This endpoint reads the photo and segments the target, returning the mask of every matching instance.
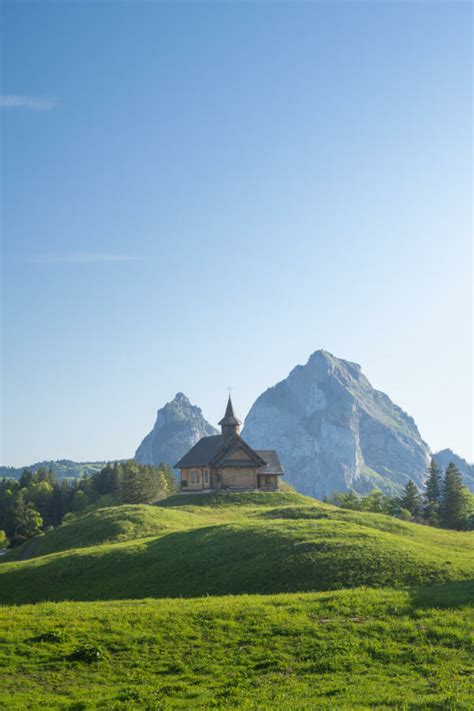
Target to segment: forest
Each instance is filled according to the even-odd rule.
[[[408,481],[401,496],[388,496],[376,488],[363,497],[351,490],[347,492],[336,492],[326,499],[330,503],[351,510],[386,514],[407,521],[455,530],[474,530],[474,496],[464,484],[459,469],[451,462],[443,473],[436,462],[432,459],[428,470],[423,492],[420,490],[412,480]]]
[[[19,545],[30,538],[57,526],[90,508],[99,508],[124,504],[137,504],[158,501],[177,492],[175,477],[171,468],[163,464],[158,467],[137,464],[133,459],[128,461],[109,463],[98,472],[80,479],[66,480],[58,480],[52,470],[42,467],[35,472],[25,469],[19,479],[0,479],[0,547]]]

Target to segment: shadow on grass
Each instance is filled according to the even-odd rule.
[[[412,596],[411,603],[413,609],[427,609],[431,608],[448,609],[454,609],[474,605],[474,579],[469,580],[453,581],[436,584],[428,587],[417,588],[412,591]]]
[[[419,557],[407,555],[406,547],[395,547],[390,539],[380,539],[374,534],[361,540],[349,529],[342,529],[335,535],[329,537],[323,533],[319,536],[311,521],[298,527],[294,521],[266,521],[261,523],[227,524],[170,533],[155,539],[93,548],[37,558],[23,563],[3,564],[0,569],[0,603],[21,604],[45,601],[75,600],[80,601],[175,597],[189,598],[209,595],[268,594],[324,591],[362,586],[377,587],[396,587],[435,584],[440,592],[424,597],[422,590],[414,595],[413,606],[434,605],[433,598],[449,608],[449,600],[459,601],[459,595],[469,596],[467,583],[441,583],[446,580],[446,568]]]

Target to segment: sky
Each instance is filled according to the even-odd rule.
[[[244,418],[256,397],[320,348],[359,364],[371,382],[414,417],[422,436],[434,451],[448,447],[473,460],[471,177],[472,171],[471,4],[467,2],[16,2],[4,0],[2,7],[1,127],[2,131],[2,442],[0,464],[20,466],[44,459],[100,460],[130,457],[155,421],[156,410],[182,390],[214,425],[222,415],[230,385],[237,414]]]

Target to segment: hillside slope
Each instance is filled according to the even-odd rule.
[[[466,579],[474,575],[473,534],[445,531],[403,522],[381,515],[350,512],[294,494],[268,494],[261,493],[222,496],[202,495],[175,498],[158,507],[123,507],[124,520],[132,524],[116,528],[115,539],[110,524],[122,509],[97,511],[45,536],[36,552],[59,551],[20,562],[0,562],[0,603],[23,603],[50,600],[89,600],[158,597],[191,597],[203,595],[316,591],[361,586],[398,586]],[[128,534],[143,537],[126,540]]]

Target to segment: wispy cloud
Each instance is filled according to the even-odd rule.
[[[45,111],[51,110],[55,108],[57,104],[56,98],[52,97],[36,97],[17,95],[0,95],[0,108],[13,109],[21,109]]]
[[[140,261],[141,258],[128,255],[124,255],[108,253],[86,252],[72,252],[43,254],[32,256],[29,261],[36,264],[88,264],[114,262]]]

